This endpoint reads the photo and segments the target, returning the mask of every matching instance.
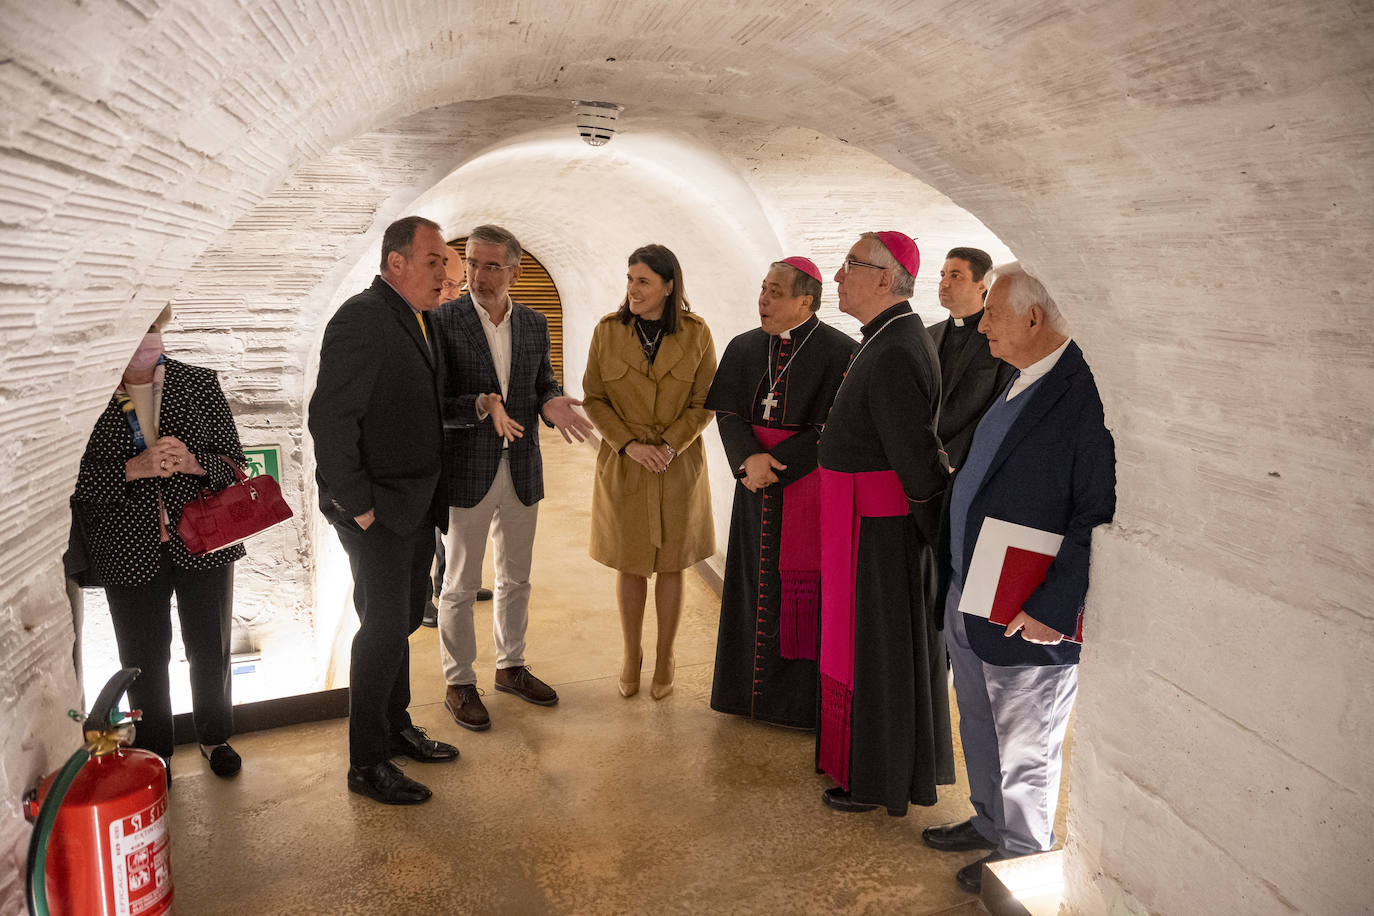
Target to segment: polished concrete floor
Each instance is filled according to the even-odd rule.
[[[430,803],[409,808],[383,806],[346,791],[347,721],[335,720],[235,737],[246,764],[237,779],[217,780],[189,744],[175,754],[171,811],[175,912],[181,914],[502,914],[837,913],[982,914],[982,905],[955,885],[953,872],[978,854],[941,854],[921,846],[921,827],[967,817],[966,787],[962,784],[943,789],[938,807],[911,809],[907,817],[838,814],[822,806],[819,794],[831,783],[814,772],[812,736],[717,714],[708,705],[719,602],[701,579],[689,573],[674,695],[655,703],[645,691],[627,701],[615,689],[621,651],[612,573],[586,557],[591,451],[566,444],[545,442],[548,497],[541,505],[527,661],[562,697],[558,706],[543,709],[491,689],[490,604],[478,604],[479,678],[494,725],[476,735],[457,726],[444,710],[436,631],[423,629],[412,636],[412,716],[434,736],[458,744],[462,756],[455,763],[428,765],[405,761],[406,771],[435,790]],[[653,626],[646,623],[645,688],[652,670]]]

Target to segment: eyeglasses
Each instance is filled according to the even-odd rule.
[[[515,265],[504,265],[493,263],[487,263],[483,264],[471,259],[465,259],[464,262],[469,273],[474,275],[480,271],[494,272],[511,269],[514,269]]]
[[[887,270],[887,267],[851,258],[848,258],[842,263],[841,268],[846,274],[854,267],[864,267],[881,270]]]
[[[447,293],[454,292],[460,292],[462,289],[462,283],[449,279],[445,279],[441,285],[443,292]]]

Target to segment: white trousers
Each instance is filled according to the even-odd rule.
[[[480,587],[487,540],[492,540],[496,575],[493,616],[493,632],[497,669],[524,665],[532,557],[539,503],[526,507],[516,495],[507,458],[504,454],[492,485],[485,497],[475,507],[450,507],[449,529],[445,537],[446,570],[438,610],[441,661],[447,685],[476,684],[474,665],[477,654],[474,615],[475,596]]]
[[[962,614],[949,609],[958,607],[959,590],[951,586],[945,620],[946,644],[949,650],[960,720],[960,734],[974,810],[973,825],[986,840],[997,842],[1006,854],[1021,855],[1050,850],[1055,842],[1054,827],[1062,768],[1062,747],[1077,687],[1077,665],[1010,667],[986,664],[969,647]]]

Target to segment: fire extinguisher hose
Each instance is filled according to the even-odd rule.
[[[48,916],[49,912],[46,891],[46,860],[50,837],[62,802],[69,788],[80,771],[92,757],[84,746],[74,753],[58,773],[40,808],[30,840],[26,864],[26,900],[30,916]]]

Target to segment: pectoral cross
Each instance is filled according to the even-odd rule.
[[[763,418],[766,420],[771,420],[771,410],[775,407],[779,406],[779,402],[774,393],[770,391],[767,397],[762,400],[760,404],[764,407]]]

